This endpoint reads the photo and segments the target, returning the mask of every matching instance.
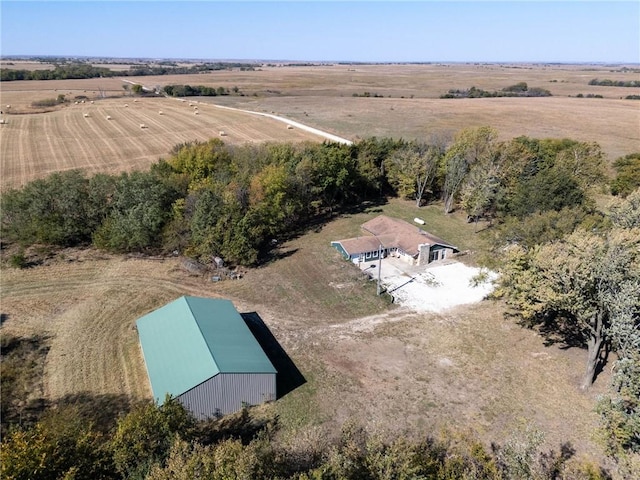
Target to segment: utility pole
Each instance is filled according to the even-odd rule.
[[[378,267],[377,292],[378,297],[381,293],[381,286],[380,282],[381,276],[381,249],[382,245],[379,245],[378,254],[378,261],[379,259],[378,265]]]

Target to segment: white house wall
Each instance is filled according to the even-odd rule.
[[[199,420],[235,412],[241,409],[243,405],[257,405],[267,401],[276,400],[276,375],[272,373],[258,374],[226,373],[228,374],[218,374],[176,398]]]

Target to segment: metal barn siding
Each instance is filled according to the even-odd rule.
[[[220,373],[176,398],[199,420],[235,412],[241,409],[243,405],[257,405],[267,401],[272,401],[276,399],[276,375],[272,373],[261,374],[257,373]]]

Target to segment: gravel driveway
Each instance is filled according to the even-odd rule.
[[[461,263],[453,261],[434,262],[428,266],[412,266],[396,258],[388,257],[381,261],[380,280],[384,289],[394,297],[394,302],[418,312],[439,312],[458,305],[480,302],[493,290],[493,282],[498,276],[493,272],[487,271],[487,281],[473,287],[473,278],[480,273],[481,269],[467,266]],[[369,274],[374,279],[378,279],[378,260],[361,264],[361,269]]]

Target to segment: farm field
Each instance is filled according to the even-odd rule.
[[[2,188],[16,187],[53,172],[79,168],[91,173],[102,172],[114,173],[146,168],[161,157],[166,157],[176,144],[193,141],[204,141],[220,135],[223,130],[225,143],[236,144],[271,141],[319,141],[320,137],[299,129],[288,129],[284,123],[269,119],[201,104],[190,106],[188,102],[165,98],[103,99],[76,104],[52,112],[8,116],[8,123],[0,127],[0,145]]]
[[[563,350],[557,346],[544,346],[544,339],[504,316],[504,306],[490,301],[438,313],[419,314],[390,305],[375,295],[375,285],[329,246],[331,240],[355,234],[363,221],[381,212],[409,219],[419,214],[429,222],[433,231],[465,246],[475,243],[481,249],[485,241],[473,242],[473,229],[460,214],[445,218],[439,205],[417,210],[411,202],[393,201],[386,205],[342,217],[280,246],[281,259],[245,273],[242,279],[211,283],[207,276],[192,276],[180,267],[180,258],[152,259],[110,256],[98,252],[70,250],[28,270],[4,269],[2,281],[2,310],[6,316],[2,328],[5,334],[46,334],[50,347],[44,367],[44,395],[53,400],[80,391],[92,395],[125,394],[137,399],[151,397],[134,326],[136,318],[184,294],[230,298],[241,312],[257,311],[304,375],[308,382],[273,404],[285,429],[313,428],[320,425],[335,431],[346,419],[354,419],[373,431],[411,436],[438,434],[445,428],[475,434],[487,442],[505,437],[525,419],[547,433],[547,447],[558,449],[561,442],[570,442],[577,455],[600,459],[601,452],[591,436],[598,422],[592,410],[597,395],[607,389],[608,371],[602,374],[588,394],[578,390],[585,352],[578,349]]]
[[[68,250],[51,256],[40,265],[21,270],[8,268],[8,258],[2,258],[2,332],[22,336],[45,335],[50,348],[44,364],[43,395],[52,400],[83,392],[93,395],[114,394],[146,399],[151,396],[134,325],[136,318],[184,294],[229,297],[241,312],[255,311],[261,316],[306,378],[307,383],[272,405],[285,428],[296,429],[322,425],[336,431],[344,420],[354,419],[374,431],[412,435],[438,434],[446,428],[477,435],[486,442],[503,439],[526,419],[547,434],[547,448],[559,449],[561,442],[569,442],[578,455],[602,459],[602,451],[592,436],[598,424],[593,408],[598,395],[606,391],[610,373],[607,367],[589,392],[579,391],[585,351],[545,345],[544,338],[517,325],[500,302],[487,301],[438,313],[417,313],[391,305],[375,294],[375,286],[328,245],[330,241],[359,234],[359,225],[377,212],[412,220],[416,215],[427,220],[427,230],[471,252],[461,260],[472,265],[488,250],[488,242],[461,213],[444,216],[440,204],[417,209],[412,203],[395,200],[383,206],[346,215],[281,245],[272,262],[245,272],[241,280],[213,283],[205,276],[193,276],[181,267],[181,258],[148,259],[109,255],[92,250]],[[80,168],[90,172],[119,172],[146,168],[180,143],[217,137],[228,143],[279,141],[323,141],[318,136],[264,117],[218,108],[214,104],[279,115],[352,140],[371,136],[427,139],[431,136],[449,136],[463,128],[484,125],[495,127],[504,140],[521,135],[595,141],[601,145],[609,161],[640,150],[640,102],[620,98],[627,95],[640,95],[640,89],[588,86],[589,79],[639,80],[638,70],[621,70],[621,66],[553,65],[401,65],[264,66],[255,71],[222,71],[198,75],[126,78],[152,88],[175,84],[239,87],[243,95],[190,99],[198,104],[198,116],[188,100],[129,96],[118,78],[4,83],[0,89],[4,124],[0,126],[0,187],[3,191],[56,171]],[[449,100],[437,98],[451,88],[497,90],[520,82],[550,90],[554,96],[543,98],[497,98]],[[63,93],[71,102],[47,112],[30,107],[33,101],[56,97]],[[576,98],[580,94],[600,95],[604,98]],[[86,97],[85,103],[74,103],[78,96]]]
[[[571,138],[600,144],[609,160],[640,150],[640,101],[622,99],[628,95],[640,95],[640,88],[608,87],[588,85],[590,79],[640,80],[640,74],[635,66],[568,65],[429,64],[425,65],[360,65],[262,66],[253,71],[225,70],[204,74],[155,76],[96,79],[4,82],[0,89],[0,103],[6,125],[0,126],[2,188],[17,186],[61,169],[82,168],[92,172],[116,172],[146,167],[160,157],[167,156],[174,145],[184,141],[205,140],[226,131],[225,142],[323,140],[317,136],[297,130],[284,130],[282,124],[271,120],[205,107],[197,117],[175,99],[143,98],[134,104],[123,88],[133,82],[152,88],[173,84],[187,84],[229,88],[238,87],[242,95],[197,98],[191,100],[279,115],[351,140],[373,136],[383,137],[427,139],[433,136],[450,137],[462,128],[487,125],[495,127],[504,140],[523,135],[539,138]],[[522,98],[440,99],[450,88],[466,89],[472,86],[490,91],[496,91],[520,82],[552,91],[553,97]],[[64,95],[71,104],[47,109],[31,107],[32,102]],[[75,97],[86,97],[87,104],[74,105]],[[150,127],[143,131],[139,129],[140,122]],[[123,111],[124,103],[130,103],[129,110]],[[599,94],[604,98],[585,98]],[[167,114],[163,117],[157,116],[160,110]],[[91,120],[81,117],[89,112]]]

